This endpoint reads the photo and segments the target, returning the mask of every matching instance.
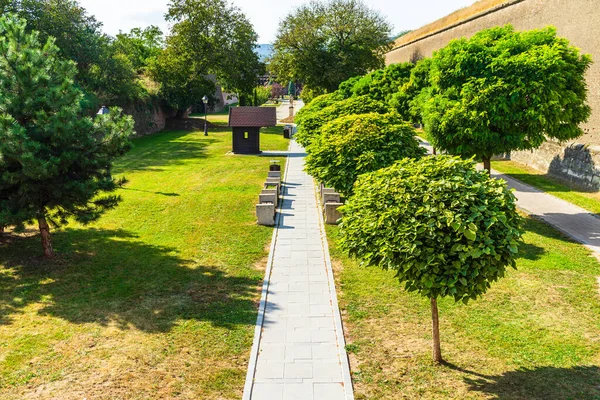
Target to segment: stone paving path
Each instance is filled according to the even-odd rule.
[[[583,244],[598,255],[600,255],[600,219],[592,214],[588,211],[573,204],[558,198],[526,184],[520,181],[492,170],[492,177],[499,178],[506,180],[510,188],[514,189],[518,207],[529,213],[543,220],[573,239]],[[426,142],[422,142],[423,146],[431,153],[431,146]]]
[[[261,400],[293,399],[310,400],[349,400],[353,398],[347,355],[344,348],[344,340],[327,245],[312,178],[303,171],[305,151],[292,140],[287,165],[284,188],[284,198],[272,247],[263,294],[264,313],[259,308],[258,326],[263,325],[256,330],[255,341],[244,392],[244,399]]]

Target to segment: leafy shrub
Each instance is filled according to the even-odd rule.
[[[383,114],[388,112],[387,106],[383,103],[375,100],[367,96],[358,96],[338,101],[324,108],[319,111],[313,112],[303,115],[302,119],[297,121],[300,127],[296,137],[297,142],[304,146],[308,146],[314,138],[320,134],[321,127],[326,123],[339,117],[348,115],[369,113],[373,112]]]
[[[414,158],[420,158],[425,152],[416,139],[414,129],[395,115],[389,114],[383,115],[374,113],[340,117],[324,125],[319,136],[311,144],[306,161],[306,171],[319,181],[331,186],[346,196],[351,195],[354,183],[360,174],[374,171],[381,168],[389,166],[397,160],[407,157]]]
[[[388,103],[393,94],[399,91],[402,86],[409,81],[414,64],[410,63],[405,63],[391,64],[384,69],[375,71],[363,77],[356,82],[353,88],[353,95],[358,96],[367,95],[376,100]]]
[[[321,95],[316,97],[309,102],[305,102],[305,104],[297,113],[294,118],[296,123],[301,130],[303,120],[311,114],[320,111],[324,108],[342,99],[342,98],[338,92],[334,92]]]
[[[413,123],[422,123],[422,113],[423,103],[427,97],[427,92],[430,87],[429,78],[431,63],[431,59],[426,58],[419,61],[411,71],[411,75],[409,81],[402,86],[398,91],[391,96],[390,101],[390,106],[406,119]]]
[[[415,291],[431,300],[435,334],[437,317],[436,298],[451,296],[457,301],[467,302],[484,294],[493,282],[504,276],[507,266],[515,267],[515,257],[522,232],[521,227],[522,220],[515,207],[515,197],[503,181],[490,178],[485,172],[475,170],[473,161],[449,156],[437,156],[417,160],[400,160],[392,166],[359,177],[354,187],[354,194],[342,209],[344,217],[340,230],[342,248],[361,261],[363,265],[395,270],[396,276],[408,291]],[[434,335],[434,348],[438,349],[437,362],[441,361],[439,350],[439,336],[436,344]]]
[[[255,106],[259,106],[266,103],[269,99],[271,95],[272,90],[270,86],[257,86],[255,89],[253,96],[253,105]]]

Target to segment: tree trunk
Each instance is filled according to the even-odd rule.
[[[0,237],[2,237],[3,236],[5,231],[5,227],[2,225],[0,225]]]
[[[433,155],[437,155],[437,151],[435,147],[432,147]]]
[[[491,157],[482,157],[483,165],[485,170],[487,170],[488,174],[491,175]]]
[[[439,321],[437,303],[436,299],[432,298],[431,299],[432,323],[433,345],[433,359],[436,364],[440,364],[443,360],[442,361],[441,351],[439,329]]]
[[[49,258],[53,258],[55,254],[52,247],[50,231],[50,228],[46,220],[44,215],[40,215],[38,218],[38,222],[41,235],[41,239],[44,255]]]

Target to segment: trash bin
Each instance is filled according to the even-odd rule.
[[[271,160],[270,163],[269,171],[281,171],[281,167],[279,164],[279,160]]]

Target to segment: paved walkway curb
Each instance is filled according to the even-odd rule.
[[[244,400],[275,400],[279,399],[324,400],[353,400],[353,393],[348,361],[329,254],[322,217],[319,209],[314,182],[303,170],[304,150],[292,140],[290,144],[290,154],[286,163],[283,198],[281,202],[263,286],[254,339],[243,396]]]
[[[505,180],[509,188],[513,189],[517,202],[517,207],[529,214],[547,223],[567,236],[584,245],[598,256],[600,256],[600,219],[589,211],[540,190],[511,177],[500,173],[492,169],[491,173],[492,177]],[[426,148],[429,154],[433,153],[431,145],[420,137],[422,147]]]
[[[255,325],[254,337],[245,383],[242,400],[250,400],[255,373],[259,349],[260,339],[263,325],[266,306],[266,301],[268,292],[269,280],[273,264],[274,252],[278,230],[280,224],[282,211],[283,202],[284,198],[282,196],[278,206],[276,215],[275,228],[273,232],[271,242],[266,269],[262,287],[261,296],[258,311],[257,321]],[[282,182],[287,178],[290,156],[286,160],[284,175]],[[288,147],[288,153],[291,147],[291,141]]]

